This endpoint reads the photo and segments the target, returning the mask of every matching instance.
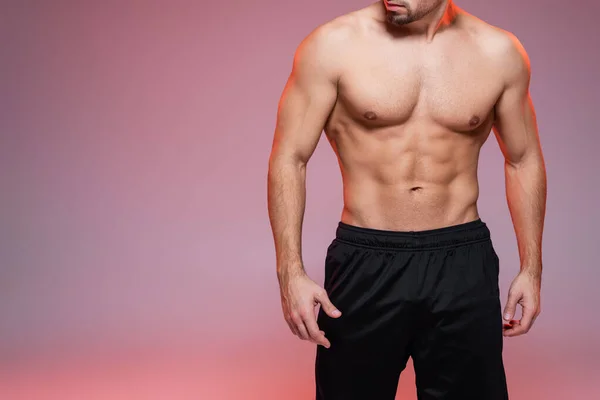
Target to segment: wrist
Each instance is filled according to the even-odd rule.
[[[294,277],[297,277],[306,275],[302,262],[293,262],[295,263],[277,264],[277,276],[280,283],[283,279],[287,280]]]
[[[531,261],[533,262],[521,263],[520,269],[522,273],[525,273],[534,278],[538,278],[538,280],[541,276],[542,269],[542,265],[541,261]]]

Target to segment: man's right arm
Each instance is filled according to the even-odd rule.
[[[298,48],[295,55],[292,70],[279,103],[276,127],[269,163],[268,180],[268,206],[270,221],[274,236],[278,273],[302,273],[301,238],[301,231],[305,207],[306,166],[316,147],[327,119],[335,103],[337,94],[336,72],[328,54],[326,33],[319,28],[304,40]]]
[[[314,336],[319,336],[314,316],[314,302],[320,302],[324,310],[333,313],[335,307],[328,302],[325,291],[308,280],[303,266],[301,240],[301,236],[306,197],[306,170],[307,164],[317,145],[325,124],[335,104],[337,96],[337,83],[339,75],[339,59],[335,39],[327,27],[319,27],[301,43],[296,52],[292,70],[279,103],[276,126],[271,154],[269,159],[268,180],[268,211],[273,234],[276,254],[277,274],[282,292],[282,300],[285,317],[293,332],[304,339],[318,341]]]

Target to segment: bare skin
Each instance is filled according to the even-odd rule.
[[[379,2],[337,18],[315,29],[297,48],[292,71],[280,101],[268,177],[269,214],[274,237],[284,317],[293,333],[301,338],[327,347],[331,344],[316,323],[315,306],[320,304],[329,317],[340,318],[342,313],[330,302],[324,289],[307,276],[302,262],[301,235],[305,204],[306,166],[315,149],[323,129],[338,159],[343,179],[344,203],[341,220],[351,225],[386,230],[426,230],[473,221],[478,218],[477,200],[479,195],[477,168],[480,150],[492,130],[505,158],[506,195],[517,238],[521,264],[519,273],[511,284],[505,310],[505,336],[516,336],[528,332],[539,313],[542,263],[541,246],[546,196],[546,176],[533,105],[529,95],[530,70],[528,57],[518,40],[510,33],[494,27],[461,10],[448,0],[407,0],[407,5],[414,10],[431,8],[426,15],[406,25],[391,24],[386,17],[405,18],[406,8],[386,11],[387,3]],[[514,320],[518,303],[522,308],[521,320]]]

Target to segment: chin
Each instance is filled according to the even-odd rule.
[[[412,22],[411,18],[407,16],[402,16],[395,14],[388,14],[387,19],[388,22],[393,25],[401,26],[406,25]]]

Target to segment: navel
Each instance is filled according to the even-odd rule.
[[[377,115],[373,112],[371,111],[367,111],[369,112],[364,113],[364,117],[369,120],[375,120],[377,119]]]
[[[479,124],[480,122],[480,118],[478,116],[474,116],[470,119],[469,124],[471,126],[475,126]]]

